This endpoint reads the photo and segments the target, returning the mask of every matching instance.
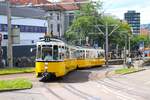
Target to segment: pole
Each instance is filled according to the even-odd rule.
[[[11,10],[10,6],[11,8],[10,0],[6,0],[7,4],[7,17],[8,31],[8,40],[7,53],[8,65],[9,67],[13,67],[13,59],[12,46],[12,33],[11,20]]]
[[[52,36],[51,29],[51,22],[50,24],[51,20],[51,16],[47,16],[47,20],[48,28],[48,33],[47,34],[50,38]]]
[[[127,38],[127,35],[125,35],[125,61],[126,63],[127,54],[126,56],[127,52],[126,54],[127,46],[127,40],[126,42]]]
[[[129,45],[128,49],[129,55],[130,57],[130,39],[131,37],[129,35],[129,40],[128,47]]]
[[[105,50],[106,48],[105,53],[106,65],[107,68],[108,66],[108,25],[106,21],[106,27],[105,25],[106,29],[105,32],[106,30],[105,37],[105,43],[106,45]]]

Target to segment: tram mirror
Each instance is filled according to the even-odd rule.
[[[30,52],[32,52],[36,51],[36,48],[32,48],[31,47]]]

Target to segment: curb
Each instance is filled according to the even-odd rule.
[[[19,74],[23,74],[34,73],[34,71],[32,72],[24,72],[14,73],[10,73],[0,74],[0,76],[5,75],[12,75]]]
[[[5,92],[10,92],[22,90],[32,89],[33,85],[31,88],[27,88],[19,89],[12,89],[4,90],[0,90],[0,93]]]
[[[134,73],[146,70],[147,69],[141,69],[136,71],[135,71],[123,74],[120,75],[125,75]]]

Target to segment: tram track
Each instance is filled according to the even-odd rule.
[[[57,85],[62,87],[62,88],[66,90],[70,93],[76,97],[80,98],[80,100],[99,100],[101,99],[97,99],[97,98],[93,96],[78,89],[77,89],[71,85],[70,85],[63,83],[57,83]],[[48,85],[48,83],[43,83],[43,85],[42,86],[50,92],[48,93],[50,93],[56,97],[60,100],[66,100],[66,99],[63,94],[61,97],[61,93],[58,93],[57,91],[57,93],[51,89]]]
[[[59,97],[58,93],[53,92],[48,86],[45,82],[42,86],[46,89],[49,91],[47,92],[49,92],[60,100],[66,100],[64,99],[60,96]]]
[[[101,85],[105,88],[107,89],[105,90],[107,90],[114,93],[114,94],[123,98],[126,98],[128,100],[134,100],[136,99],[132,98],[133,97],[141,97],[145,99],[146,99],[145,95],[149,95],[143,91],[142,93],[142,90],[144,90],[140,87],[138,87],[140,91],[136,90],[137,87],[133,86],[128,85],[130,84],[119,83],[119,84],[110,80],[104,81],[105,80],[100,80],[98,81],[94,81],[97,83]],[[126,96],[128,95],[132,95],[133,96],[131,98],[130,96]],[[117,92],[112,92],[115,91]],[[122,94],[127,94],[125,95]]]

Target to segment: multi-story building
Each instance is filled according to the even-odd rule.
[[[135,11],[128,11],[128,12],[124,14],[124,19],[129,23],[127,24],[131,25],[133,33],[134,34],[139,35],[140,33],[140,13],[139,13]]]
[[[39,38],[44,36],[48,29],[47,30],[48,27],[47,14],[51,16],[50,23],[49,21],[50,26],[51,27],[49,27],[54,36],[58,36],[60,37],[64,35],[64,33],[71,24],[74,18],[75,9],[76,10],[78,10],[80,8],[75,5],[65,5],[61,4],[63,5],[57,5],[51,6],[51,5],[40,7],[33,8],[29,7],[19,8],[14,8],[16,7],[11,8],[12,16],[11,15],[12,28],[17,27],[20,29],[20,43],[18,44],[13,44],[13,51],[14,57],[23,56],[29,56],[31,55],[30,50],[30,48],[35,46],[35,44],[39,39]],[[6,49],[8,42],[8,34],[7,15],[7,5],[4,3],[0,3],[0,34],[2,34],[2,39],[3,55],[4,53],[3,58],[6,59],[7,50]],[[51,4],[49,1],[45,0],[11,0],[11,4],[20,5],[27,5],[31,3],[34,4]],[[69,2],[71,1],[69,0],[63,0],[62,3]],[[75,0],[72,0],[71,2],[75,2]]]

